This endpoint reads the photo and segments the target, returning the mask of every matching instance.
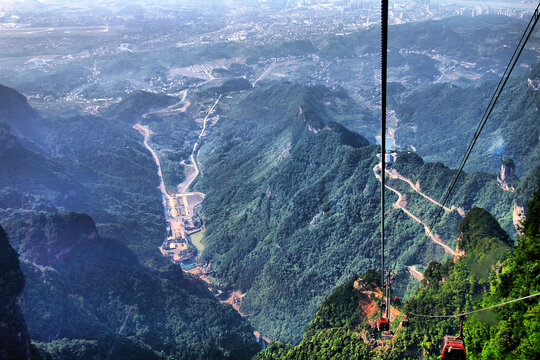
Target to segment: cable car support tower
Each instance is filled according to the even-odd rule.
[[[380,155],[381,165],[381,279],[382,301],[380,315],[377,325],[379,331],[390,331],[391,314],[390,307],[390,273],[386,271],[385,266],[385,180],[386,158],[386,105],[387,83],[387,52],[388,44],[387,40],[388,18],[388,0],[381,0],[381,72],[380,76],[381,86],[381,151]]]

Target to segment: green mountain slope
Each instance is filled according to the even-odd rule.
[[[516,249],[494,218],[485,209],[473,208],[460,223],[458,232],[460,244],[467,251],[456,261],[449,260],[444,263],[432,262],[425,271],[421,287],[398,309],[403,313],[411,313],[435,315],[451,315],[493,305],[540,292],[540,268],[538,258],[538,206],[540,202],[540,188],[528,206],[529,214],[524,224],[525,234],[519,238]],[[376,333],[367,331],[375,326],[372,317],[364,311],[375,302],[371,292],[378,289],[379,274],[369,272],[339,287],[323,302],[306,331],[302,342],[297,346],[274,343],[256,356],[256,360],[313,359],[435,359],[440,358],[439,340],[446,334],[457,334],[459,327],[458,319],[427,319],[409,315],[410,327],[398,327],[400,319],[395,320],[393,328],[395,333],[393,346],[378,340]],[[468,359],[536,359],[540,353],[537,340],[540,333],[537,316],[540,306],[537,299],[530,299],[467,317],[464,326],[464,333]]]
[[[154,109],[155,110],[166,107],[175,103],[175,98],[170,96],[151,93],[143,91],[136,91],[126,96],[121,102],[112,105],[102,112],[105,117],[113,117],[119,120],[127,122],[133,125],[139,121],[144,114]]]
[[[13,245],[20,252],[27,281],[24,312],[30,335],[45,358],[65,359],[76,358],[77,354],[84,354],[99,358],[110,356],[120,359],[166,359],[248,359],[258,350],[252,329],[232,308],[219,304],[205,286],[192,278],[186,277],[178,267],[165,264],[160,271],[150,270],[140,265],[133,253],[119,241],[101,238],[92,219],[88,215],[73,213],[38,215],[28,221],[11,223],[7,228]]]
[[[180,269],[167,264],[156,249],[163,239],[163,214],[153,160],[142,144],[142,137],[131,127],[130,120],[120,121],[87,116],[43,119],[29,108],[23,96],[18,94],[18,110],[21,117],[35,115],[22,135],[12,134],[13,117],[4,117],[0,126],[2,167],[0,174],[0,207],[1,221],[9,230],[13,244],[22,255],[22,265],[27,281],[24,312],[32,339],[36,341],[41,357],[48,359],[100,358],[151,359],[171,358],[180,359],[235,359],[250,358],[258,349],[250,326],[231,308],[218,303],[205,286],[194,279],[185,277]],[[97,226],[89,216],[73,213],[55,214],[62,209],[86,211],[97,218]],[[141,265],[136,257],[145,261],[153,270]],[[45,128],[44,136],[30,136]],[[123,241],[109,240],[110,236],[117,236]],[[12,106],[8,112],[16,113]]]
[[[159,180],[156,174],[156,166],[148,151],[143,147],[141,135],[125,123],[112,121],[97,117],[78,116],[65,119],[54,119],[51,133],[43,144],[48,150],[51,158],[64,164],[67,173],[85,187],[85,192],[79,195],[85,196],[87,200],[65,209],[85,212],[95,218],[101,231],[105,236],[117,238],[125,243],[143,260],[153,257],[156,253],[153,249],[160,244],[163,237],[163,214],[158,187]]]
[[[24,97],[11,89],[7,90],[0,92],[0,157],[2,164],[0,171],[0,188],[10,187],[15,191],[10,194],[12,201],[2,209],[2,221],[5,225],[8,218],[28,217],[26,213],[35,210],[34,202],[22,201],[23,197],[39,196],[48,201],[56,208],[88,213],[95,218],[103,235],[120,239],[145,261],[159,255],[155,249],[164,237],[163,212],[157,187],[159,182],[155,170],[155,163],[142,143],[142,136],[127,123],[89,116],[78,116],[67,118],[53,118],[45,119],[28,106]],[[14,196],[20,196],[19,200],[14,200]],[[21,131],[20,124],[25,125]]]
[[[482,297],[483,293],[489,290],[490,284],[489,278],[492,267],[504,260],[510,253],[513,243],[506,233],[502,230],[495,218],[482,208],[473,208],[459,224],[458,237],[458,243],[462,258],[456,264],[451,258],[443,263],[431,262],[424,272],[424,279],[420,288],[406,304],[404,308],[407,312],[424,314],[443,315],[453,314],[472,310]],[[413,353],[418,356],[425,351],[433,359],[440,354],[440,342],[441,334],[455,334],[458,328],[458,320],[454,319],[438,321],[422,318],[412,317],[410,328],[400,334],[396,342],[396,352],[395,359],[405,355],[397,350],[403,349],[408,354]]]
[[[201,188],[207,195],[202,211],[207,224],[205,260],[211,262],[220,280],[227,285],[234,284],[243,290],[252,289],[244,304],[246,313],[253,313],[251,320],[267,335],[273,327],[272,336],[279,334],[292,338],[303,327],[320,297],[319,289],[312,289],[311,281],[328,286],[340,277],[339,268],[332,266],[317,266],[339,256],[347,255],[347,248],[357,246],[360,239],[352,243],[340,239],[341,233],[346,233],[354,221],[338,215],[341,211],[350,213],[353,202],[346,199],[338,205],[330,203],[342,195],[338,182],[342,179],[353,181],[352,188],[363,189],[369,183],[375,187],[376,179],[368,172],[354,171],[360,161],[363,169],[371,169],[376,163],[375,150],[365,139],[335,123],[327,123],[327,114],[315,111],[319,105],[311,90],[292,85],[274,85],[251,94],[240,105],[241,109],[221,124],[218,135],[202,147],[200,156],[204,175]],[[367,212],[356,211],[354,217],[370,221]],[[331,229],[344,228],[339,232],[326,231],[324,226],[336,222]],[[306,294],[312,294],[310,310],[306,312]],[[288,99],[287,106],[281,106],[282,97]],[[355,263],[370,261],[359,256]],[[298,291],[302,296],[291,296]],[[377,207],[374,200],[370,205]]]
[[[0,160],[2,163],[0,170],[0,188],[10,187],[16,188],[20,191],[43,196],[59,206],[72,206],[85,200],[77,195],[83,192],[80,185],[74,179],[67,175],[65,165],[49,158],[42,153],[37,152],[27,148],[22,144],[20,139],[11,133],[6,127],[0,126]]]

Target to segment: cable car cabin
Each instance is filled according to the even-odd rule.
[[[442,348],[441,359],[448,360],[466,360],[466,353],[464,343],[462,339],[458,337],[450,336],[444,336],[442,343]]]
[[[394,280],[397,278],[394,276],[392,276],[391,279]]]
[[[379,331],[389,331],[390,327],[390,325],[388,320],[384,318],[379,318],[377,322],[377,327]]]
[[[398,304],[400,303],[400,299],[397,295],[394,299],[394,302]]]

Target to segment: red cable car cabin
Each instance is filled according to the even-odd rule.
[[[400,302],[400,298],[396,296],[394,299],[395,304],[396,303],[399,303]]]
[[[458,337],[450,336],[444,336],[442,343],[442,348],[441,359],[448,360],[466,360],[466,353],[464,343],[462,339]]]
[[[379,331],[389,331],[390,327],[389,322],[387,319],[383,318],[379,318],[377,322],[377,327]]]

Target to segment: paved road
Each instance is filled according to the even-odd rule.
[[[259,78],[255,80],[252,86],[254,86],[267,75],[269,74],[271,70],[275,67],[276,63],[274,62]]]

